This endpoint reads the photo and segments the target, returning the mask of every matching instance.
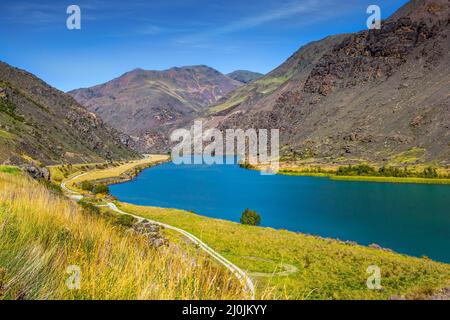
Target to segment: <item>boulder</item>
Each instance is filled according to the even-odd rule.
[[[43,180],[50,181],[50,173],[48,169],[46,168],[39,168],[38,166],[30,165],[26,167],[25,166],[25,171],[26,171],[28,175],[34,179],[38,180],[42,179]]]

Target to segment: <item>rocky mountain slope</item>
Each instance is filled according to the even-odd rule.
[[[44,164],[61,163],[77,163],[103,161],[111,159],[132,159],[140,156],[123,144],[128,142],[128,137],[107,126],[94,114],[88,111],[76,102],[72,97],[51,87],[38,78],[27,72],[10,66],[0,61],[0,163],[8,163],[17,164],[34,161]]]
[[[330,38],[305,47],[291,58],[301,62],[288,62],[264,78],[240,88],[219,105],[212,108],[213,114],[209,122],[223,128],[235,127],[246,128],[279,128],[283,145],[283,153],[286,158],[309,159],[314,162],[343,163],[366,160],[383,164],[402,164],[426,162],[450,166],[450,0],[414,0],[404,6],[390,18],[383,22],[380,30],[366,30],[341,38]],[[308,47],[332,41],[330,47],[313,56],[318,59],[303,62],[298,59]],[[283,84],[270,86],[265,92],[256,87],[266,82]],[[296,75],[292,76],[293,69]]]
[[[115,128],[127,134],[133,136],[139,149],[144,152],[155,152],[164,150],[167,139],[167,133],[173,128],[179,127],[198,116],[197,114],[243,84],[229,78],[217,71],[206,66],[189,66],[191,67],[174,68],[163,71],[150,71],[139,69],[134,70],[104,84],[89,88],[76,90],[69,92],[76,100],[98,115],[106,122]]]
[[[230,78],[239,82],[246,84],[256,80],[264,76],[263,74],[255,72],[244,70],[236,70],[226,75]]]
[[[304,81],[314,65],[316,64],[323,55],[332,49],[334,45],[345,39],[345,35],[336,35],[324,39],[320,41],[313,42],[301,48],[295,53],[284,63],[263,77],[237,89],[228,95],[228,96],[209,108],[209,114],[213,114],[218,116],[225,115],[236,109],[246,109],[259,104],[269,105],[273,103],[273,98],[291,86],[293,82]]]

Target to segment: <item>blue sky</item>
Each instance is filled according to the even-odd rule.
[[[161,70],[176,66],[204,64],[226,73],[239,69],[244,69],[266,73],[278,66],[301,46],[313,40],[317,40],[332,34],[354,32],[366,28],[367,8],[370,4],[378,4],[381,8],[384,19],[408,1],[404,0],[169,0],[39,0],[0,0],[0,60],[33,73],[56,88],[65,91],[81,87],[86,87],[105,82],[137,67],[154,70]],[[66,29],[67,7],[72,4],[80,5],[81,11],[81,30],[71,30]]]

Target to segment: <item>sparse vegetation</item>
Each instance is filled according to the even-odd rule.
[[[301,176],[307,176],[328,177],[334,180],[364,181],[379,182],[402,183],[446,184],[450,184],[450,173],[445,169],[440,169],[430,166],[417,166],[410,168],[407,166],[400,167],[388,166],[377,167],[364,164],[354,165],[340,166],[336,168],[326,166],[326,167],[317,166],[295,167],[296,166],[280,168],[279,174]]]
[[[16,113],[16,107],[9,101],[2,99],[0,99],[0,112],[2,112],[6,114],[15,120],[19,122],[23,122],[24,121],[24,117]]]
[[[80,188],[85,191],[92,192],[94,188],[94,185],[89,181],[83,181],[82,183],[81,181]]]
[[[96,194],[101,194],[105,195],[109,194],[109,187],[107,185],[103,185],[99,184],[101,185],[96,185],[92,190],[93,193]]]

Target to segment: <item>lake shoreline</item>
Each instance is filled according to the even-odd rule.
[[[413,177],[415,176],[407,177],[381,176],[379,175],[340,175],[336,174],[337,169],[345,166],[317,165],[290,167],[283,163],[282,162],[280,170],[276,174],[280,175],[293,176],[321,177],[331,179],[329,180],[344,181],[367,182],[385,183],[408,184],[427,184],[446,185],[450,185],[450,178],[433,178]],[[266,167],[259,165],[254,166],[248,164],[244,164],[240,167],[250,170],[263,171]],[[438,168],[436,169],[445,173],[449,170],[445,168]]]
[[[263,289],[267,285],[280,289],[289,283],[290,289],[284,294],[276,297],[283,299],[303,299],[304,291],[320,282],[327,283],[327,278],[321,279],[302,276],[303,272],[294,272],[287,275],[276,275],[285,264],[294,266],[299,270],[307,270],[307,274],[329,273],[332,278],[344,274],[352,274],[351,279],[346,278],[344,282],[336,282],[332,291],[322,290],[313,294],[311,298],[322,299],[330,299],[334,297],[369,299],[388,299],[393,296],[412,298],[421,292],[421,288],[432,288],[431,292],[438,292],[446,286],[446,275],[450,274],[449,263],[434,259],[429,259],[395,251],[375,244],[363,245],[355,241],[345,241],[335,237],[327,237],[306,232],[289,231],[282,228],[245,226],[230,220],[195,214],[182,209],[170,209],[157,206],[129,204],[125,201],[117,200],[116,204],[125,211],[181,228],[197,236],[238,266],[253,274],[275,274],[271,277],[256,276],[256,280]],[[358,274],[366,276],[366,267],[371,264],[381,264],[385,272],[391,272],[393,276],[386,276],[385,283],[390,283],[383,292],[373,292],[363,288],[349,291],[345,284],[349,281],[358,288],[360,281]],[[416,278],[424,270],[431,270],[431,266],[442,271],[431,278]],[[394,266],[402,265],[402,275],[406,280],[397,283],[396,270],[390,268]],[[111,171],[116,169],[111,168],[109,172],[102,172],[102,176],[108,176],[109,182],[113,182]],[[128,175],[128,181],[135,179],[144,172],[140,172],[135,175]],[[124,179],[117,179],[116,183],[123,184]],[[125,172],[134,172],[132,167]],[[292,244],[286,247],[286,243]],[[340,257],[337,261],[336,256]]]

